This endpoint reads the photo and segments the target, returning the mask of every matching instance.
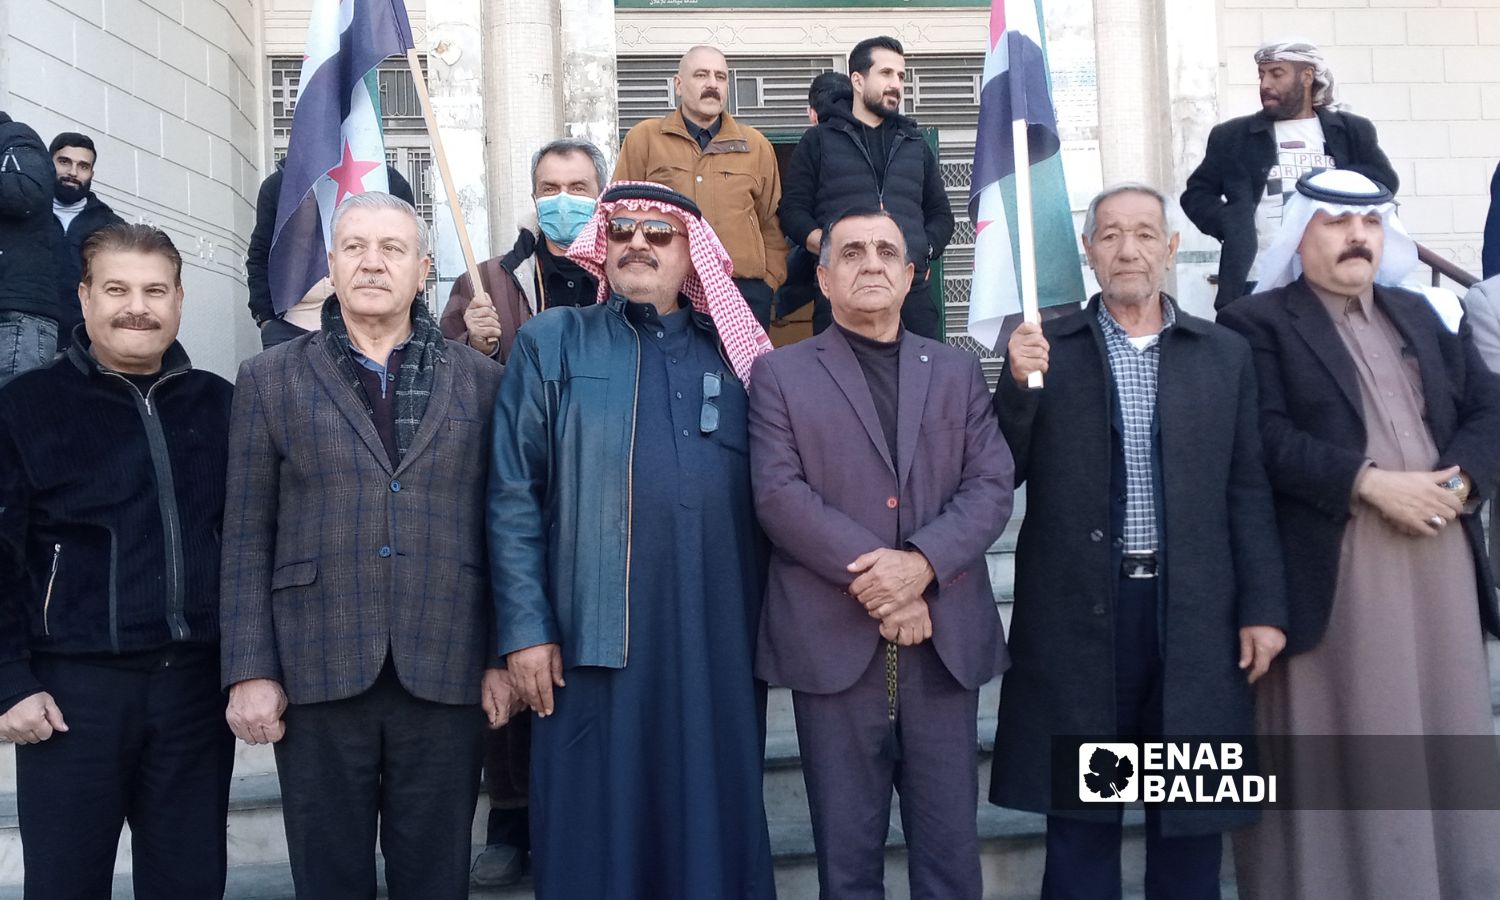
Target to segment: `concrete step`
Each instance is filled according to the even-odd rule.
[[[1043,817],[983,806],[979,816],[986,900],[1018,900],[1035,897],[1040,882],[1044,857]],[[784,900],[799,900],[817,897],[816,865],[809,826],[788,823],[771,827],[778,896]],[[294,900],[289,868],[284,862],[232,866],[225,900]],[[1123,877],[1127,898],[1143,897],[1139,887],[1144,876],[1143,818],[1137,809],[1126,812],[1126,835],[1123,858]],[[886,847],[887,897],[891,900],[908,900],[905,848],[898,829],[893,828]],[[474,900],[521,900],[533,897],[529,877],[516,887],[472,892]],[[128,900],[132,895],[128,874],[116,877],[113,899]],[[1223,874],[1226,900],[1236,898],[1226,844],[1226,862]],[[0,887],[0,900],[21,900],[19,886]]]

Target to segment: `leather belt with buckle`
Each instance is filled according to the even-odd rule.
[[[1146,579],[1158,577],[1158,561],[1156,552],[1126,552],[1122,558],[1121,572],[1123,577],[1133,579]]]

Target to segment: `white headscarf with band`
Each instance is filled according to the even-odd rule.
[[[640,212],[656,208],[673,213],[687,226],[691,267],[680,290],[691,302],[694,309],[711,317],[726,354],[740,381],[748,386],[751,366],[756,358],[773,349],[771,342],[731,278],[733,267],[731,259],[711,226],[693,211],[663,199],[623,198],[607,202],[603,199],[609,192],[622,187],[638,186],[657,196],[670,193],[670,189],[656,183],[618,181],[609,185],[601,197],[592,217],[568,248],[567,255],[591,273],[598,281],[598,301],[603,303],[612,293],[605,271],[608,220],[621,211]]]
[[[1257,65],[1278,61],[1312,65],[1314,73],[1312,104],[1314,108],[1321,107],[1336,110],[1339,106],[1335,91],[1335,82],[1324,56],[1318,46],[1306,41],[1289,40],[1265,44],[1254,53],[1254,60]]]
[[[1380,214],[1384,229],[1384,247],[1374,281],[1385,286],[1397,286],[1418,264],[1416,244],[1404,228],[1396,214],[1396,204],[1387,189],[1365,176],[1351,170],[1330,169],[1299,179],[1297,191],[1285,201],[1280,231],[1261,259],[1262,278],[1252,289],[1259,292],[1287,285],[1301,276],[1303,269],[1299,248],[1305,231],[1317,212],[1322,211],[1334,217],[1352,214],[1361,215],[1372,212]],[[1310,187],[1314,195],[1305,192]]]

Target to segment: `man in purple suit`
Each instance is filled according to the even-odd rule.
[[[887,212],[874,208],[848,211],[826,228],[816,276],[832,307],[835,328],[758,359],[752,372],[749,420],[752,480],[759,519],[775,546],[759,639],[757,675],[791,688],[811,814],[822,898],[884,898],[883,863],[892,785],[899,791],[913,897],[978,898],[982,891],[976,820],[977,770],[975,726],[979,688],[1009,663],[983,554],[1004,529],[1012,507],[1013,464],[998,429],[977,357],[903,330],[900,315],[914,272],[900,228]]]

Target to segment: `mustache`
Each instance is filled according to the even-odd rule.
[[[717,99],[723,99],[720,93],[716,88],[710,87],[704,89],[700,95],[700,99],[712,98]]]
[[[150,331],[148,330],[161,330],[162,324],[149,314],[137,314],[125,312],[117,315],[110,320],[110,326],[117,329]]]
[[[377,288],[387,290],[391,290],[390,284],[384,279],[376,275],[367,275],[359,278],[353,286],[357,288],[364,287]]]
[[[617,262],[617,266],[622,267],[633,262],[639,262],[644,263],[654,268],[659,268],[659,263],[653,255],[647,252],[637,251],[628,251],[623,253]]]
[[[1337,262],[1341,263],[1345,261],[1358,258],[1373,263],[1374,259],[1373,253],[1368,247],[1362,246],[1356,246],[1345,249],[1338,257]]]

